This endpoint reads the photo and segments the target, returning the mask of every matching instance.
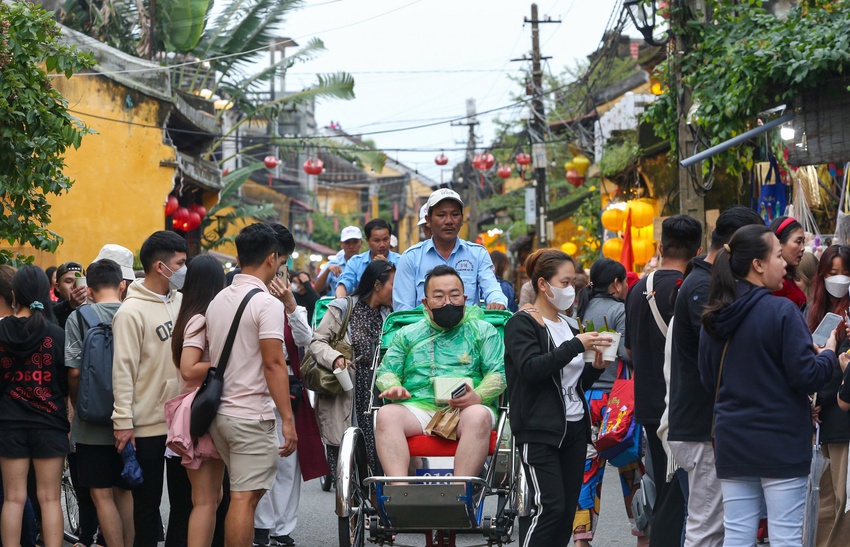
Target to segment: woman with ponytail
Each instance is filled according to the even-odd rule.
[[[18,314],[0,321],[0,433],[0,470],[3,479],[4,501],[0,518],[0,534],[4,545],[20,545],[22,519],[27,498],[27,477],[31,463],[35,470],[38,500],[41,508],[42,535],[45,547],[61,547],[63,542],[63,516],[60,501],[60,487],[65,457],[69,452],[69,425],[64,397],[67,391],[60,372],[64,365],[64,332],[54,323],[50,302],[50,284],[44,271],[35,266],[26,266],[17,272],[12,279],[13,302]]]
[[[577,273],[576,264],[570,255],[555,249],[540,249],[528,257],[525,267],[535,294],[535,302],[523,306],[507,323],[505,329],[505,367],[511,411],[511,427],[518,444],[521,461],[527,476],[532,504],[530,514],[519,518],[520,541],[524,546],[565,547],[568,543],[581,487],[587,443],[591,442],[590,414],[583,394],[599,377],[605,367],[601,359],[601,350],[611,342],[594,332],[580,334],[578,324],[562,313],[573,305],[575,298],[574,281]],[[583,352],[592,349],[597,350],[595,363],[584,363]]]
[[[740,228],[718,254],[713,265],[711,290],[703,316],[699,347],[699,368],[703,384],[715,397],[713,434],[715,445],[717,475],[721,482],[724,509],[725,545],[751,545],[756,535],[763,499],[767,505],[772,545],[801,545],[807,481],[811,460],[811,410],[808,394],[820,389],[832,375],[836,362],[836,333],[831,335],[824,348],[815,347],[802,314],[789,299],[772,297],[772,292],[781,289],[786,275],[786,263],[780,240],[767,227],[751,225]]]
[[[590,268],[589,283],[579,294],[576,312],[578,320],[585,324],[592,321],[596,329],[606,325],[621,334],[617,355],[625,370],[631,368],[631,361],[624,347],[625,323],[625,298],[628,291],[625,268],[621,263],[608,258],[600,258]],[[573,538],[576,547],[587,547],[593,539],[601,503],[601,492],[606,461],[600,457],[592,445],[588,445],[582,488],[573,525]],[[598,434],[603,411],[607,405],[610,393],[618,373],[618,364],[608,367],[585,394],[590,411],[593,442]],[[619,469],[627,516],[632,524],[632,535],[643,536],[635,527],[631,509],[631,501],[635,487],[635,470],[639,468],[640,462],[636,461]]]
[[[782,257],[786,263],[786,274],[781,288],[774,291],[774,295],[788,298],[801,310],[805,309],[807,302],[806,294],[795,283],[800,279],[796,269],[800,266],[805,250],[805,233],[801,224],[792,217],[782,216],[773,220],[770,225],[770,229],[780,241],[782,252]]]

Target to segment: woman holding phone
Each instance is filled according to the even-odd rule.
[[[846,538],[850,536],[850,516],[843,511],[847,500],[846,473],[848,465],[848,443],[850,439],[850,415],[838,407],[836,395],[843,379],[840,367],[834,367],[832,375],[826,385],[817,392],[815,403],[815,419],[820,422],[820,439],[823,454],[830,462],[829,470],[822,476],[820,487],[820,509],[817,542],[818,547],[846,545]],[[850,305],[850,247],[833,245],[823,252],[811,285],[807,319],[810,330],[814,332],[828,312],[844,317]],[[841,352],[850,347],[845,330],[843,326],[837,330],[837,343]]]
[[[763,501],[767,504],[771,544],[801,545],[807,481],[811,460],[812,427],[809,394],[822,388],[836,367],[835,332],[830,335],[823,348],[815,346],[802,315],[790,299],[772,298],[772,292],[780,289],[785,279],[786,265],[780,240],[766,226],[753,225],[740,228],[718,254],[713,265],[711,291],[702,319],[698,361],[702,382],[708,391],[715,394],[714,435],[717,473],[723,493],[725,545],[753,545]]]

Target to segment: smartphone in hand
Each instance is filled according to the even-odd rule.
[[[466,394],[467,389],[467,385],[464,383],[454,389],[451,393],[451,397],[452,399],[456,399],[461,397]]]
[[[812,335],[813,341],[818,347],[824,347],[833,331],[841,324],[842,319],[839,315],[832,313],[827,313]]]

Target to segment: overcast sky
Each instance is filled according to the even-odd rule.
[[[284,33],[303,45],[313,36],[323,40],[327,50],[312,61],[294,66],[287,75],[287,89],[291,92],[315,81],[315,74],[344,71],[354,75],[356,100],[324,100],[317,105],[316,116],[319,127],[335,121],[347,132],[373,139],[390,157],[419,170],[439,183],[441,172],[432,159],[443,149],[450,160],[446,170],[462,159],[468,131],[466,127],[453,127],[448,121],[425,128],[368,135],[369,132],[400,129],[464,116],[466,99],[474,98],[479,112],[510,105],[520,89],[508,77],[519,74],[525,63],[510,61],[531,51],[531,25],[522,21],[530,16],[531,4],[513,0],[306,0],[303,8],[291,14],[284,24]],[[551,57],[545,69],[556,74],[596,50],[614,8],[623,4],[618,0],[539,0],[539,18],[562,19],[560,24],[541,24],[540,41],[542,54]],[[494,118],[518,120],[523,108],[517,107],[479,116],[479,147],[491,142],[495,135]],[[395,152],[391,149],[416,149]]]

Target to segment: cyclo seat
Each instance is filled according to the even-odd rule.
[[[417,435],[407,439],[409,451],[411,457],[454,457],[458,446],[458,441],[447,440],[437,436]],[[488,450],[488,455],[493,455],[497,446],[498,440],[497,431],[493,430],[490,433],[490,438]]]

